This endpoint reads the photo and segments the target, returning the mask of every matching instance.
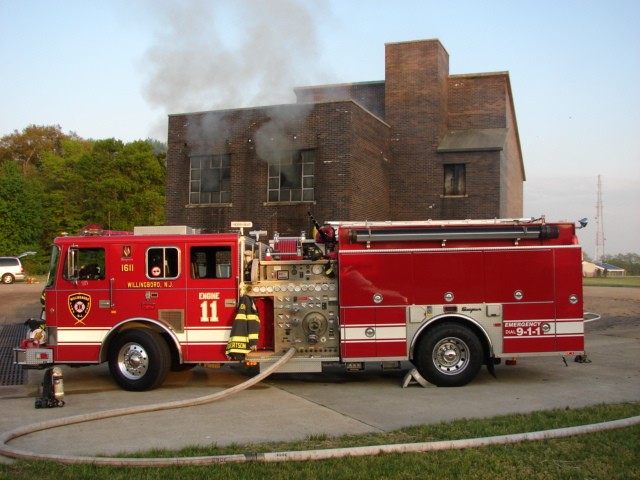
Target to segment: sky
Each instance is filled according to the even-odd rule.
[[[589,225],[577,234],[588,256],[595,258],[598,226],[603,229],[605,240],[599,251],[609,255],[640,252],[640,27],[640,0],[488,0],[478,1],[386,0],[0,0],[0,137],[32,125],[60,125],[63,131],[94,139],[115,138],[125,141],[152,138],[167,142],[167,116],[171,114],[296,102],[293,87],[384,80],[385,43],[438,38],[449,54],[450,75],[509,71],[525,168],[524,217],[544,216],[548,221],[589,219]],[[597,218],[599,180],[603,214]]]

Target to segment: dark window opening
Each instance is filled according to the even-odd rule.
[[[466,195],[466,164],[446,164],[444,167],[444,196],[461,196]]]
[[[268,181],[268,202],[305,202],[314,200],[314,186],[315,150],[302,150],[300,151],[293,151],[283,152],[276,158],[269,162]]]
[[[225,154],[223,155],[199,155],[190,157],[190,204],[206,204],[231,203],[231,164],[230,155]]]

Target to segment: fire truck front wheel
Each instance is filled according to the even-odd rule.
[[[158,333],[148,329],[135,329],[125,331],[117,336],[111,344],[108,361],[111,374],[115,381],[121,388],[131,391],[141,391],[150,390],[160,386],[165,379],[171,367],[171,357],[169,349],[166,343]]]
[[[435,385],[443,387],[452,387],[463,386],[473,380],[481,368],[483,361],[483,350],[481,342],[471,329],[465,326],[453,323],[444,323],[435,326],[423,334],[416,347],[414,358],[414,362],[419,372],[426,380]]]

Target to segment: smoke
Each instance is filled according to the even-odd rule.
[[[318,48],[317,28],[326,16],[328,2],[321,0],[190,0],[178,2],[164,0],[147,3],[157,25],[154,44],[147,52],[144,59],[144,67],[148,74],[145,90],[146,99],[153,106],[162,108],[166,113],[179,113],[236,108],[294,102],[293,87],[322,79]]]
[[[311,109],[309,106],[301,106],[294,109],[289,109],[279,106],[273,106],[265,109],[269,117],[269,121],[264,124],[257,130],[255,135],[256,143],[256,152],[259,158],[268,162],[272,162],[278,159],[281,152],[291,149],[292,141],[291,133],[296,131],[296,127],[303,122],[304,118]]]

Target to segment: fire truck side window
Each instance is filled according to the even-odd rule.
[[[105,250],[102,248],[71,248],[68,253],[67,268],[64,273],[64,278],[68,280],[105,280]]]
[[[198,279],[212,279],[231,278],[231,247],[207,247],[199,246],[197,247],[191,247],[190,253],[191,271],[191,278]]]
[[[147,264],[147,277],[154,279],[173,279],[178,278],[180,274],[179,267],[179,250],[175,247],[156,247],[147,249],[147,256],[146,260]]]

